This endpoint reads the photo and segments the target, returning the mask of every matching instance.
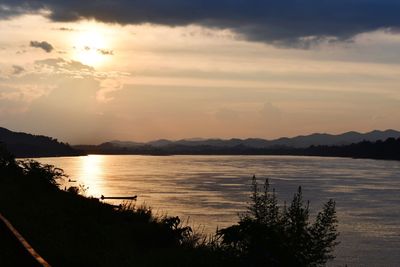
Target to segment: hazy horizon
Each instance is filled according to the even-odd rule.
[[[13,130],[51,136],[73,144],[95,144],[110,140],[124,140],[147,141],[161,139],[177,140],[196,137],[213,138],[255,138],[271,139],[309,134],[318,132],[335,134],[351,131],[366,132],[378,129],[400,129],[400,104],[400,57],[398,51],[400,44],[400,20],[395,12],[397,5],[389,1],[355,2],[351,5],[341,2],[328,2],[299,5],[296,1],[279,4],[232,1],[229,6],[208,1],[188,1],[185,6],[177,0],[165,5],[157,1],[139,6],[136,2],[116,1],[110,6],[102,2],[87,2],[74,5],[66,1],[5,1],[0,6],[0,125]],[[377,9],[381,12],[379,16],[369,11]]]

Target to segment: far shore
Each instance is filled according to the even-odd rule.
[[[305,157],[326,158],[340,158],[359,159],[374,160],[395,161],[399,161],[400,159],[395,159],[372,157],[362,157],[344,156],[322,155],[318,155],[296,154],[213,154],[207,153],[199,154],[201,153],[193,154],[188,153],[184,154],[183,153],[177,154],[169,154],[133,153],[87,153],[80,155],[65,155],[43,156],[19,157],[16,159],[25,159],[30,158],[34,159],[47,158],[51,158],[74,157],[78,157],[94,155],[122,156],[149,156],[160,157],[183,156],[240,156],[274,156],[283,157],[287,156],[296,157]]]

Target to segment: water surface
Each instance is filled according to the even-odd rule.
[[[214,232],[216,228],[228,226],[237,221],[238,212],[244,211],[248,201],[251,178],[254,173],[260,179],[270,178],[271,185],[276,189],[280,200],[290,201],[298,186],[302,185],[304,198],[310,200],[312,211],[319,210],[330,197],[336,200],[341,234],[340,239],[341,243],[336,250],[337,258],[331,265],[340,266],[400,266],[400,162],[357,159],[281,156],[121,156],[91,155],[83,157],[42,158],[38,161],[63,168],[75,183],[67,183],[71,185],[83,184],[88,188],[86,194],[92,196],[121,196],[138,195],[138,203],[145,203],[161,214],[178,215],[184,218],[190,218],[191,223],[209,233]]]

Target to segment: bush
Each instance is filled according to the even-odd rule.
[[[238,224],[219,230],[217,234],[221,241],[221,246],[226,252],[239,259],[247,265],[260,266],[264,265],[273,266],[323,266],[329,260],[334,258],[332,254],[334,247],[338,244],[337,220],[334,201],[330,200],[324,205],[323,210],[319,212],[314,223],[310,225],[309,218],[309,203],[304,204],[300,186],[289,207],[279,207],[274,189],[270,193],[268,180],[265,181],[264,188],[261,193],[254,175],[252,183],[253,190],[250,204],[246,213],[240,216]]]
[[[52,165],[42,164],[34,160],[29,159],[27,160],[18,161],[18,164],[22,171],[25,177],[34,178],[40,181],[41,180],[53,186],[58,186],[58,180],[64,179],[68,175],[65,175],[63,169],[57,168]]]
[[[14,155],[13,155],[9,152],[4,144],[0,142],[0,175],[5,174],[7,175],[11,173],[15,173],[18,169],[16,163]]]

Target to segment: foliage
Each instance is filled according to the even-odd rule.
[[[28,159],[29,160],[24,160],[18,161],[18,164],[22,171],[25,176],[29,178],[35,178],[41,180],[43,180],[51,185],[58,186],[58,180],[62,179],[66,177],[67,177],[62,169],[54,167],[53,165],[43,164],[40,163],[34,160]]]
[[[238,224],[218,231],[217,234],[221,239],[221,247],[233,256],[238,258],[250,265],[259,266],[263,265],[274,266],[322,266],[329,260],[333,259],[332,250],[338,243],[336,239],[338,235],[337,228],[337,221],[334,201],[330,200],[325,204],[323,210],[319,212],[314,223],[310,225],[309,218],[309,203],[304,203],[300,186],[289,207],[280,207],[274,190],[270,193],[270,187],[267,179],[261,193],[254,175],[252,183],[253,191],[251,197],[251,202],[246,213],[240,217]]]
[[[15,157],[9,152],[4,144],[0,142],[0,174],[9,174],[10,172],[14,172],[17,170],[16,166]]]
[[[378,159],[395,160],[400,160],[400,138],[389,138],[385,140],[379,140],[375,142],[365,141],[348,145],[338,146],[312,146],[306,149],[299,149],[300,153],[304,155],[327,156],[343,157],[364,158]]]
[[[160,216],[154,215],[152,209],[146,205],[142,205],[136,208],[135,202],[129,201],[130,202],[125,202],[121,205],[119,205],[117,210],[119,214],[124,216],[128,220],[133,220],[137,222],[147,223],[157,225],[161,228],[164,233],[167,240],[168,238],[170,243],[176,245],[180,245],[185,244],[186,246],[191,243],[190,247],[195,247],[197,243],[193,243],[193,238],[194,234],[192,229],[189,225],[184,225],[180,218],[177,216]]]
[[[90,188],[82,184],[79,184],[79,186],[71,186],[67,188],[66,187],[66,191],[72,194],[77,195],[79,194],[85,196],[87,191]]]

